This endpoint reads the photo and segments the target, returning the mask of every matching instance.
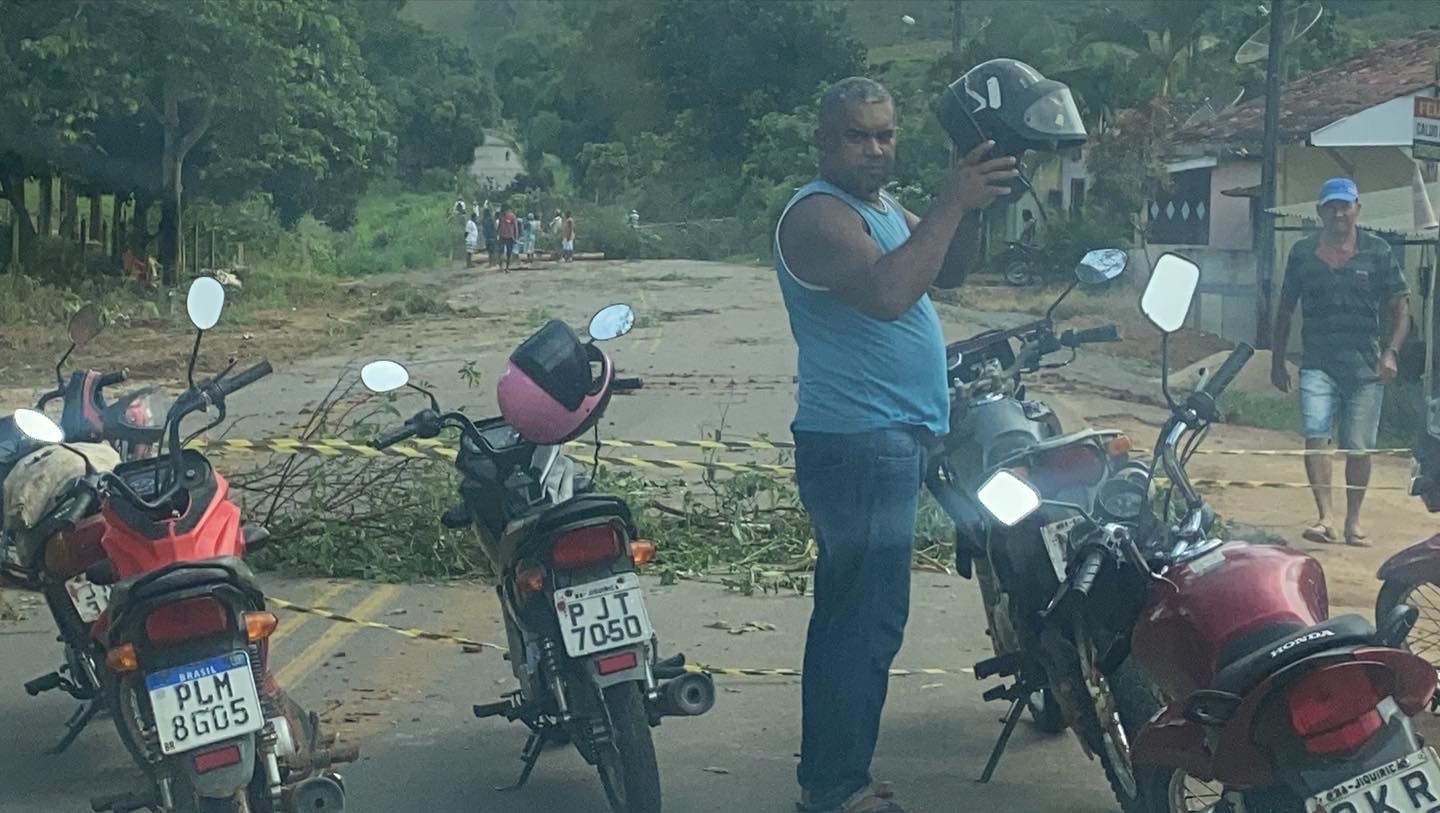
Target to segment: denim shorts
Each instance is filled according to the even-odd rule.
[[[1306,368],[1299,371],[1299,387],[1305,438],[1310,439],[1332,439],[1332,431],[1337,433],[1338,447],[1342,449],[1372,449],[1376,446],[1383,394],[1383,384],[1377,381],[1342,384],[1323,370]]]

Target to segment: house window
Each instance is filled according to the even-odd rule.
[[[1168,190],[1159,189],[1147,207],[1150,242],[1172,245],[1208,245],[1209,237],[1211,186],[1211,167],[1173,173],[1170,177],[1171,185]]]
[[[1072,217],[1077,217],[1081,215],[1084,209],[1086,188],[1086,180],[1082,178],[1071,179],[1070,186],[1070,213]]]

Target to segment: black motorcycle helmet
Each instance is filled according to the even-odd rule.
[[[1046,79],[1031,66],[1013,59],[992,59],[974,67],[950,85],[940,100],[937,112],[938,118],[961,154],[966,154],[988,138],[996,141],[990,157],[1012,156],[1020,157],[1028,150],[1054,152],[1078,148],[1086,143],[1087,133],[1068,87],[1060,82]]]

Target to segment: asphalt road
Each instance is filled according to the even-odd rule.
[[[364,813],[513,813],[542,810],[604,811],[604,797],[594,772],[569,748],[547,751],[528,787],[510,795],[491,790],[515,779],[524,731],[498,720],[473,720],[469,706],[493,699],[512,685],[507,666],[493,650],[469,655],[458,648],[284,611],[273,656],[280,676],[303,703],[324,713],[346,740],[361,744],[363,759],[345,771],[352,809]],[[1087,760],[1071,735],[1047,737],[1025,723],[1017,733],[995,779],[986,786],[975,782],[999,728],[1000,707],[979,700],[984,687],[963,670],[988,652],[975,586],[957,577],[916,573],[908,638],[896,666],[948,669],[950,674],[894,678],[874,770],[912,811],[1006,810],[1018,813],[1114,811],[1099,765]],[[668,811],[790,812],[797,793],[793,780],[798,747],[799,691],[798,678],[720,678],[716,709],[703,718],[669,720],[654,732]],[[63,813],[87,810],[90,796],[130,789],[137,778],[108,719],[97,719],[64,756],[45,756],[75,704],[64,696],[27,697],[20,684],[51,666],[59,651],[43,606],[33,605],[30,620],[0,627],[0,714],[5,733],[0,739],[0,812]],[[797,667],[810,600],[792,595],[742,598],[711,583],[649,588],[649,606],[667,653],[682,650],[693,660],[728,667]],[[504,641],[490,589],[477,585],[395,586],[271,578],[265,580],[271,595],[401,626],[448,631],[487,641]],[[776,630],[737,635],[707,626],[716,623],[770,622]]]

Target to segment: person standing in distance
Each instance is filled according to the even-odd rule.
[[[819,177],[801,188],[788,204],[775,230],[776,270],[798,352],[799,386],[793,430],[799,493],[812,521],[819,550],[802,677],[801,810],[843,813],[904,813],[886,786],[872,782],[870,768],[888,688],[888,671],[901,644],[908,615],[914,526],[930,446],[947,430],[949,409],[944,340],[939,319],[926,291],[933,285],[956,287],[977,264],[979,212],[1010,189],[1007,184],[1019,175],[1015,157],[985,159],[994,142],[978,145],[944,181],[923,221],[882,190],[894,171],[897,131],[895,106],[889,93],[873,80],[855,76],[837,82],[823,95],[814,141],[819,153]]]
[[[1376,445],[1384,387],[1398,374],[1398,356],[1409,328],[1408,287],[1387,241],[1357,228],[1360,206],[1356,184],[1350,178],[1336,177],[1322,183],[1316,209],[1323,228],[1295,244],[1288,257],[1272,339],[1272,383],[1282,392],[1290,392],[1291,382],[1285,359],[1295,306],[1302,308],[1302,355],[1299,376],[1300,402],[1307,450],[1326,450],[1330,445],[1333,431],[1341,449],[1365,451]],[[1333,528],[1332,489],[1332,458],[1327,454],[1305,456],[1306,472],[1318,510],[1318,520],[1301,533],[1305,540],[1321,543],[1340,542]],[[1346,456],[1346,514],[1343,527],[1343,540],[1354,547],[1369,544],[1360,524],[1361,509],[1371,474],[1371,457],[1363,454]],[[1382,316],[1388,317],[1389,331],[1382,333]]]

